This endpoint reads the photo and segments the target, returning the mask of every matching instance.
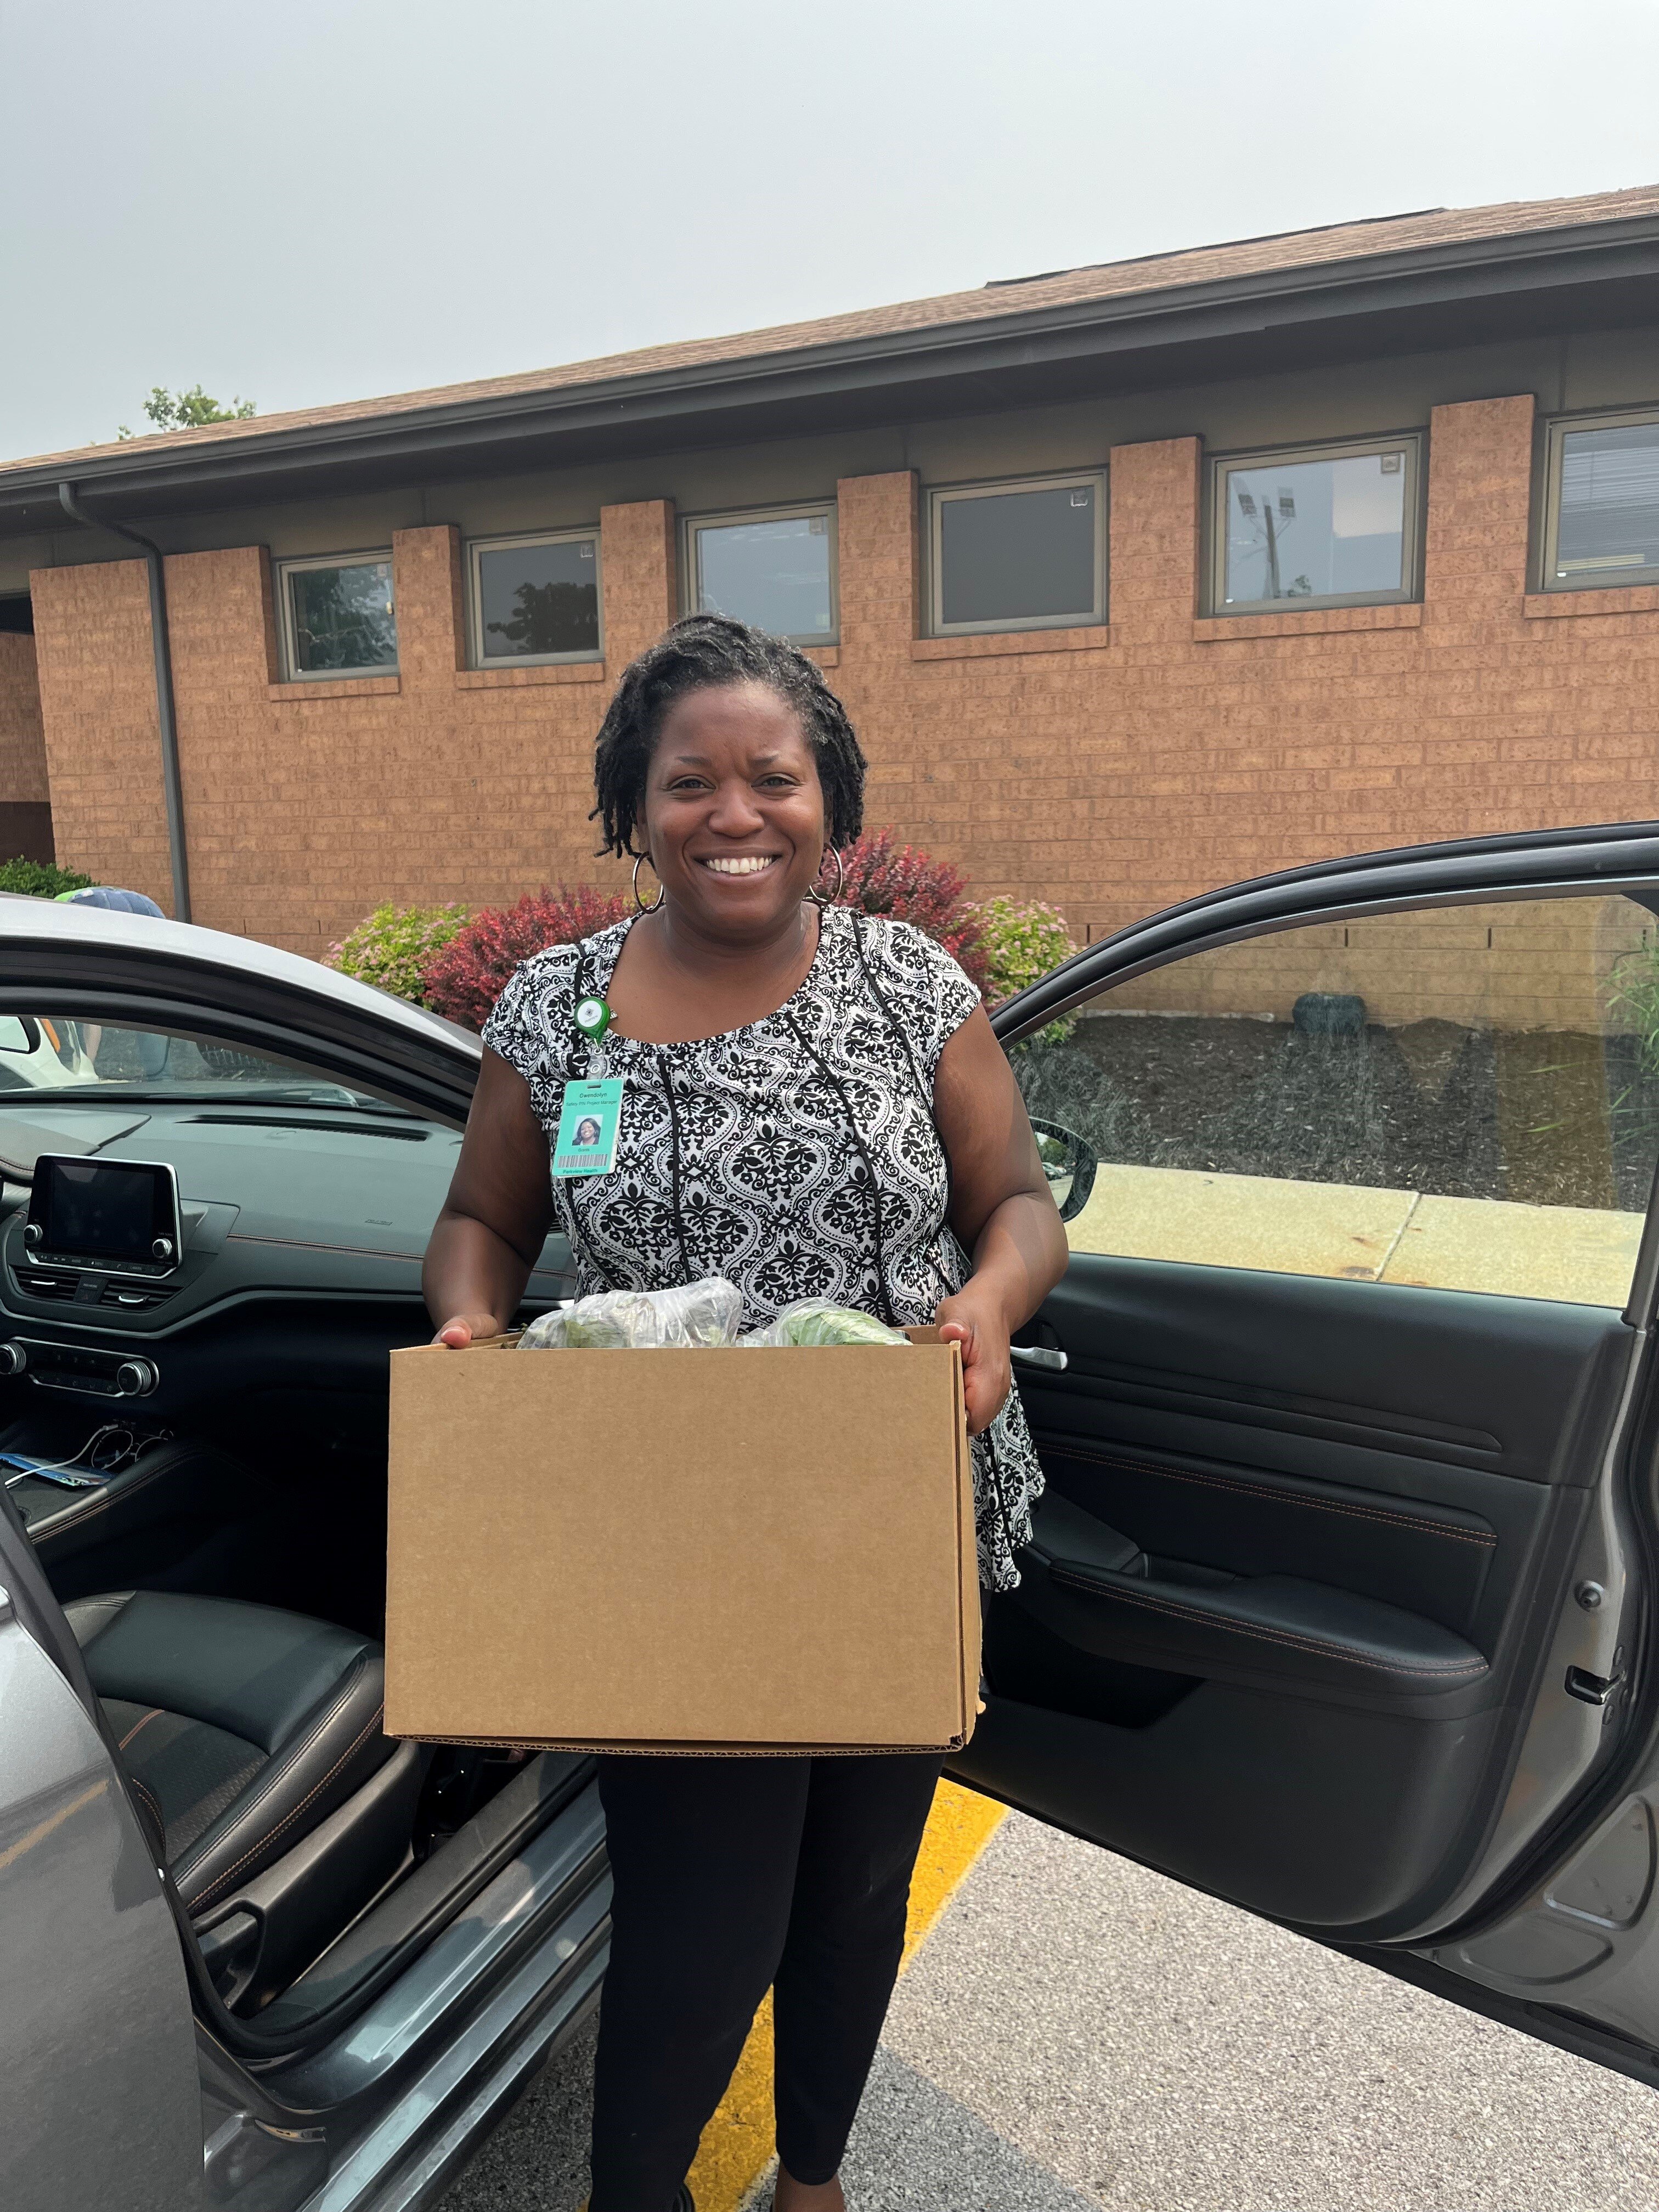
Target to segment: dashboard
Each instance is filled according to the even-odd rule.
[[[422,1257],[460,1150],[459,1131],[406,1113],[234,1103],[133,1104],[58,1098],[9,1104],[0,1111],[0,1334],[23,1349],[10,1368],[46,1381],[50,1367],[32,1347],[46,1341],[121,1353],[145,1347],[155,1368],[162,1348],[252,1301],[309,1304],[341,1300],[410,1308],[404,1340],[417,1340],[427,1325],[419,1297]],[[101,1259],[94,1266],[64,1264],[66,1255],[25,1243],[36,1162],[45,1156],[94,1163],[167,1163],[177,1184],[179,1250],[174,1265]],[[549,1238],[526,1302],[542,1306],[560,1296],[568,1257],[562,1238]],[[82,1365],[86,1395],[149,1395],[101,1389],[95,1363]],[[58,1387],[74,1389],[75,1363],[60,1363]]]

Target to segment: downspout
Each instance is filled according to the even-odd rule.
[[[124,526],[88,513],[81,503],[71,482],[59,483],[59,503],[70,517],[85,526],[104,529],[136,544],[143,550],[148,570],[155,678],[174,918],[185,923],[191,920],[189,878],[162,552],[150,539]]]

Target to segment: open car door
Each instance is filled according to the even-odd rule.
[[[1048,1477],[1020,1588],[987,1606],[987,1712],[957,1772],[1036,1815],[1581,2053],[1659,2084],[1658,1741],[1652,1662],[1656,1438],[1651,1334],[1659,1253],[1650,1200],[1659,1146],[1659,827],[1650,824],[1431,847],[1305,869],[1189,902],[1089,949],[999,1014],[1032,1115],[1078,1134],[1100,1162],[1062,1284],[1026,1330],[1016,1370]]]

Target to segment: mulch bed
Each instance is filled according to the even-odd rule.
[[[1639,1211],[1645,1207],[1659,1145],[1659,1076],[1643,1069],[1633,1038],[1540,1031],[1489,1031],[1431,1019],[1392,1030],[1373,1024],[1351,1035],[1308,1034],[1287,1022],[1222,1018],[1110,1014],[1083,1017],[1065,1044],[1033,1044],[1014,1056],[1030,1109],[1079,1131],[1106,1161],[1416,1190],[1428,1194]]]

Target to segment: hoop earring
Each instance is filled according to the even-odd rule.
[[[641,896],[638,880],[640,866],[650,858],[647,853],[635,857],[632,875],[632,886],[637,908],[641,915],[654,913],[662,904],[665,894],[659,879],[656,897],[648,905]]]
[[[807,895],[809,901],[822,908],[826,908],[842,897],[845,886],[845,866],[840,850],[832,847],[827,848],[830,858],[834,860],[837,872],[836,886],[833,893],[825,896],[817,890],[816,878]]]

